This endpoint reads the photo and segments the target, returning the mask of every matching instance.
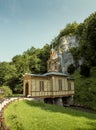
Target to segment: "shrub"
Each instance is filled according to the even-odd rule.
[[[3,89],[4,93],[3,92],[2,97],[8,97],[12,96],[12,90],[7,86],[4,86],[0,87],[2,91]]]

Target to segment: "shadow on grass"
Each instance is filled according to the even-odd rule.
[[[86,128],[82,128],[84,129],[80,128],[75,129],[78,130],[96,130],[96,128],[91,128],[93,129],[89,128],[90,129]]]
[[[80,117],[84,117],[92,120],[96,120],[96,114],[86,112],[78,110],[72,109],[70,107],[66,107],[54,105],[43,103],[39,101],[31,101],[25,100],[23,101],[32,107],[40,107],[38,108],[45,110],[46,111],[55,112],[64,113],[77,117],[75,116]]]
[[[36,107],[41,109],[45,111],[53,112],[56,113],[54,112],[58,113],[57,112],[59,113],[66,114],[76,117],[80,118],[81,117],[82,117],[92,120],[92,122],[89,121],[85,123],[89,126],[89,128],[85,129],[87,128],[83,128],[83,130],[96,130],[96,121],[95,123],[96,118],[96,114],[92,114],[87,112],[85,112],[78,110],[73,110],[73,109],[60,106],[52,105],[43,103],[39,101],[32,101],[24,100],[24,102],[32,107]],[[82,128],[76,128],[76,130],[82,130]]]
[[[96,114],[86,113],[88,112],[83,112],[78,110],[74,110],[70,108],[53,105],[43,103],[39,101],[33,101],[23,100],[24,104],[25,103],[32,108],[33,107],[38,108],[45,111],[49,112],[53,114],[54,113],[60,113],[70,115],[74,117],[72,118],[79,117],[77,118],[83,117],[89,119],[89,120],[85,122],[88,127],[89,128],[80,128],[82,127],[78,124],[74,130],[96,130]],[[24,130],[23,125],[20,121],[19,123],[16,115],[13,115],[11,118],[11,120],[14,124],[15,122],[16,130]],[[18,105],[18,101],[14,106],[16,109],[16,105]],[[81,125],[82,123],[80,121],[83,119],[81,118],[79,122]],[[69,127],[70,125],[70,119],[69,121]],[[72,125],[75,125],[75,122],[73,122],[74,124]],[[42,119],[42,118],[43,117],[39,118]],[[70,130],[72,130],[71,127]],[[58,123],[57,121],[56,123]],[[62,130],[62,128],[60,129]],[[61,121],[62,123],[62,120]]]

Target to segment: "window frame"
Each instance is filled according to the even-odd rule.
[[[44,89],[44,81],[40,81],[39,84],[40,88],[40,92],[41,90],[43,93]]]
[[[62,91],[62,79],[58,79],[58,87],[59,91]]]

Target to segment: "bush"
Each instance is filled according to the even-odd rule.
[[[74,103],[77,104],[82,105],[82,106],[90,108],[96,110],[96,67],[91,67],[90,72],[90,77],[81,76],[80,73],[80,71],[79,70],[75,72],[72,76],[72,78],[76,79],[74,80],[75,82],[74,81],[75,87]]]
[[[0,87],[2,91],[3,89],[4,93],[3,92],[2,97],[8,97],[12,96],[12,90],[7,86],[4,86]]]

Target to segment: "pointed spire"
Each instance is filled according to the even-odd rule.
[[[56,53],[55,49],[53,49],[53,45],[52,43],[50,53],[50,57],[47,63],[47,68],[48,72],[55,71],[55,72],[59,72],[60,67],[59,60],[57,55],[57,51]]]
[[[55,50],[53,49],[53,45],[52,43],[52,48],[50,52],[50,59],[56,59],[57,58],[57,54]]]

